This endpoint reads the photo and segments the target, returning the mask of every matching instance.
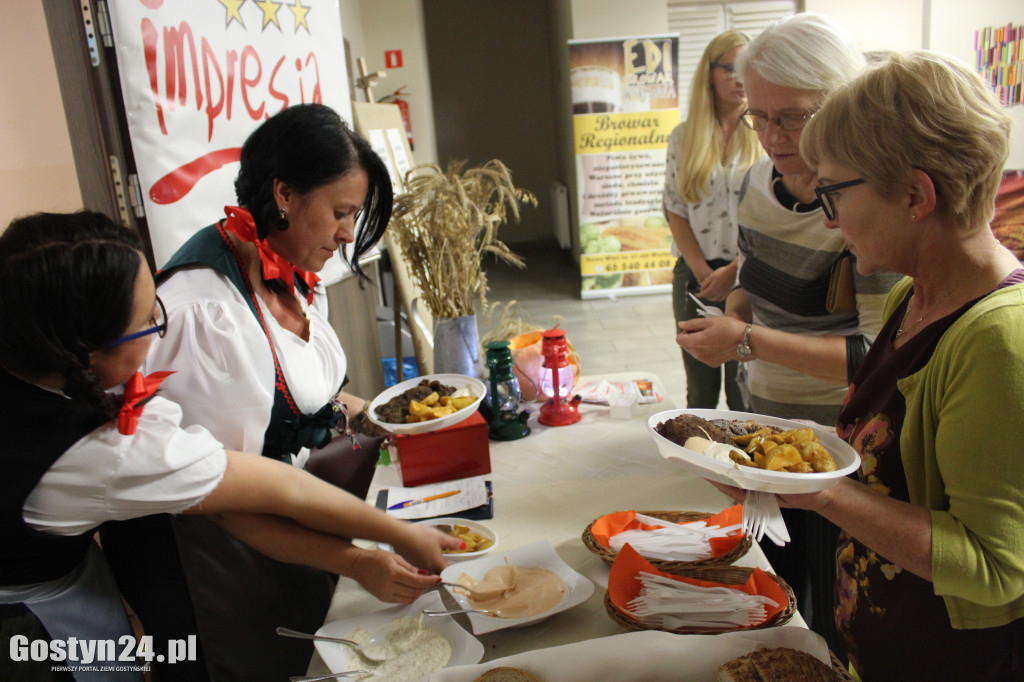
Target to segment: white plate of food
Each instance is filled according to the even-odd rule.
[[[321,641],[314,642],[317,651],[332,672],[361,669],[373,670],[379,678],[394,682],[418,680],[434,671],[444,667],[476,664],[483,658],[484,647],[476,638],[461,627],[450,617],[427,617],[422,615],[422,609],[443,609],[441,597],[437,592],[431,591],[424,594],[412,604],[396,606],[360,616],[327,623],[317,630],[316,635],[365,641],[372,636],[376,640],[373,651],[378,654],[391,628],[394,643],[382,664],[371,667],[350,647],[340,643]],[[395,634],[396,630],[420,621],[425,632],[420,634],[411,650],[400,652],[412,640]],[[446,663],[440,662],[445,656],[445,646],[448,650]]]
[[[840,479],[856,471],[860,463],[859,454],[832,431],[807,424],[768,416],[742,412],[704,409],[678,409],[658,413],[648,418],[648,428],[662,456],[681,465],[700,476],[721,483],[746,489],[775,493],[807,493],[819,491],[835,485]],[[692,415],[704,420],[753,421],[760,425],[778,427],[784,430],[812,428],[819,441],[832,456],[836,467],[834,471],[807,473],[793,473],[786,471],[771,471],[717,459],[688,448],[664,436],[657,431],[658,425],[682,415]]]
[[[478,559],[451,565],[441,572],[442,581],[462,584],[464,575],[472,579],[469,584],[484,582],[489,570],[512,566],[518,569],[537,568],[558,577],[565,588],[556,602],[558,594],[541,581],[530,581],[535,587],[527,589],[526,580],[506,598],[479,603],[479,607],[491,610],[509,609],[515,614],[520,607],[530,610],[542,609],[522,617],[504,617],[473,613],[467,614],[474,633],[478,635],[506,628],[530,625],[580,604],[588,599],[594,592],[594,584],[563,561],[549,542],[545,540],[498,553],[494,552]],[[474,605],[470,598],[456,588],[445,587],[463,608],[472,609]],[[552,605],[544,609],[544,604],[550,601]]]
[[[462,537],[468,543],[479,543],[474,547],[469,547],[470,551],[449,552],[442,554],[449,562],[472,560],[483,556],[493,551],[498,545],[498,537],[496,532],[484,524],[476,521],[455,517],[441,517],[416,522],[420,525],[441,526],[451,528],[454,532],[442,529],[457,537]],[[458,532],[459,528],[466,529],[466,531]],[[482,541],[490,541],[489,545]],[[480,544],[487,545],[480,548]]]
[[[487,391],[485,384],[477,378],[459,374],[433,374],[404,381],[388,388],[375,397],[365,411],[370,421],[380,428],[390,433],[406,435],[425,433],[455,425],[468,418],[479,409],[480,403]],[[461,398],[473,397],[472,401],[447,415],[411,423],[404,421],[409,411],[401,406],[408,402],[400,398],[409,391],[418,387],[424,381],[435,382],[455,389],[455,396]],[[401,418],[403,422],[389,421],[382,411],[390,404],[396,418]],[[445,407],[435,404],[424,406],[430,408]]]
[[[476,521],[455,517],[438,517],[415,522],[419,525],[439,526],[451,528],[452,532],[442,528],[446,532],[457,537],[470,534],[470,538],[465,538],[467,542],[489,540],[491,544],[483,548],[475,548],[470,551],[446,552],[442,555],[450,562],[466,561],[478,558],[492,552],[498,545],[498,537],[496,532],[486,525]],[[381,543],[377,546],[384,551],[394,551],[390,544]],[[462,533],[455,532],[457,526],[467,530]]]

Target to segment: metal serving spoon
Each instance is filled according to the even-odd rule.
[[[437,584],[444,585],[462,591],[470,597],[479,601],[489,601],[500,597],[511,588],[503,586],[486,590],[475,590],[460,584],[442,581]]]
[[[356,679],[361,679],[365,676],[371,674],[369,671],[361,670],[347,671],[314,676],[291,676],[289,679],[290,682],[317,682],[355,675],[359,675]]]
[[[457,609],[441,610],[435,611],[427,610],[423,610],[421,614],[428,616],[442,616],[459,614],[480,613],[491,616],[502,617],[500,610],[472,609],[467,609],[459,608]]]
[[[369,645],[364,645],[352,640],[319,635],[309,634],[283,627],[279,627],[275,629],[278,635],[286,637],[319,641],[327,641],[341,643],[353,648],[362,658],[369,662],[377,664],[383,663],[386,659],[380,652],[381,646],[373,639]],[[335,675],[340,675],[345,673],[336,673]],[[367,651],[368,647],[373,653]],[[350,671],[350,673],[358,672],[360,671]]]

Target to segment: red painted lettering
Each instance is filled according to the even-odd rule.
[[[141,30],[144,49],[144,57],[159,125],[162,135],[168,135],[159,93],[156,58],[158,37],[157,31],[151,20],[143,18],[141,26]]]
[[[249,95],[249,88],[258,85],[262,77],[262,66],[260,63],[259,56],[255,49],[251,46],[247,46],[243,49],[240,69],[241,91],[243,101],[250,116],[253,120],[257,120],[263,117],[265,107],[263,102],[260,103],[258,108],[254,108],[250,102]],[[256,71],[254,77],[247,76],[246,64],[255,60]]]
[[[205,91],[207,101],[206,112],[208,120],[208,139],[212,139],[214,121],[223,109],[225,97],[224,81],[220,66],[207,39],[204,37],[201,42],[202,48],[202,57]],[[210,69],[211,63],[216,76],[216,81],[219,92],[216,103],[211,92],[212,79]]]

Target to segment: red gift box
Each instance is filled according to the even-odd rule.
[[[404,487],[410,487],[491,473],[489,450],[488,424],[477,411],[471,416],[456,425],[428,433],[408,435],[395,435],[394,440],[398,455],[398,464]]]

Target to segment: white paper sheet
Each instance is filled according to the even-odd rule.
[[[419,499],[459,489],[459,494],[437,500],[417,504],[401,509],[388,511],[389,514],[402,519],[420,519],[453,514],[480,506],[487,502],[487,493],[483,475],[473,477],[414,487],[388,487],[387,507],[409,500]]]

